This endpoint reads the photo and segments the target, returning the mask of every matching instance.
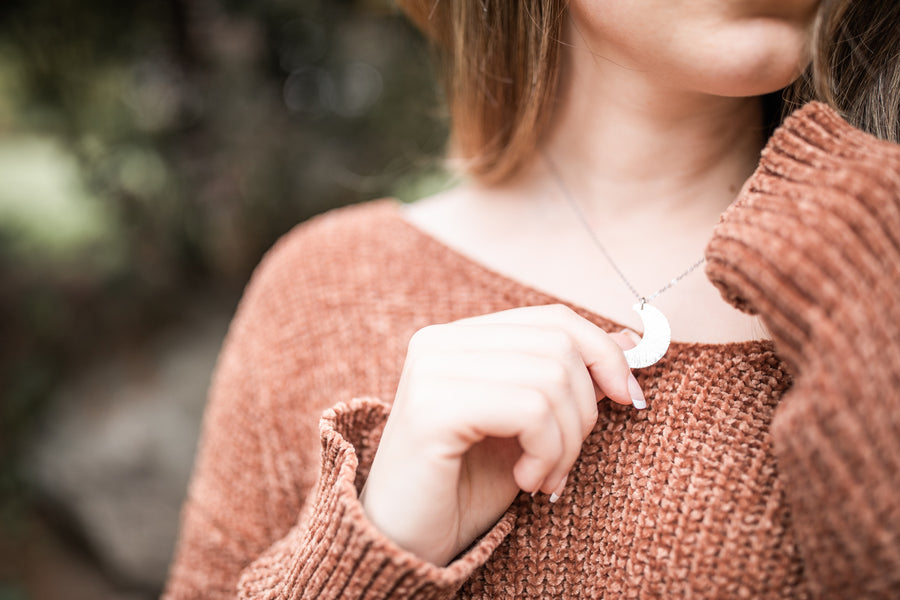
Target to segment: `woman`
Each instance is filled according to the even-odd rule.
[[[900,399],[900,149],[856,130],[825,104],[806,105],[768,138],[765,95],[790,85],[807,65],[807,40],[817,6],[808,0],[668,2],[550,1],[458,3],[407,0],[403,6],[446,52],[455,161],[471,176],[465,184],[404,209],[389,200],[335,212],[305,224],[279,242],[256,273],[233,323],[217,371],[167,597],[275,598],[896,597],[900,592]],[[860,9],[842,1],[821,6],[813,86],[824,99],[855,74],[823,39],[859,40],[862,31],[890,57],[897,45],[897,9],[886,1]],[[898,96],[888,63],[869,62],[864,80]],[[855,123],[891,126],[883,103],[854,111]],[[661,341],[648,365],[636,369],[632,350],[643,321],[648,326],[638,348]],[[648,303],[667,316],[674,342],[666,349],[664,327],[649,317]],[[695,270],[705,252],[707,280]],[[859,83],[857,97],[877,94]]]

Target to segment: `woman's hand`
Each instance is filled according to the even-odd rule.
[[[562,305],[521,308],[424,328],[412,337],[393,407],[360,500],[371,522],[398,545],[434,564],[446,565],[499,519],[521,490],[562,495],[567,475],[598,418],[597,401],[604,396],[622,404],[644,405],[643,396],[621,350],[634,345],[624,334],[609,335]]]

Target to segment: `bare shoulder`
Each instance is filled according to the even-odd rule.
[[[473,190],[471,186],[461,185],[424,198],[403,206],[403,217],[423,230],[432,233],[447,235],[459,228],[464,223],[471,223],[479,220],[477,212],[479,208],[477,200],[477,192]]]
[[[403,208],[403,218],[427,234],[447,245],[481,262],[494,263],[493,257],[503,249],[512,247],[517,232],[523,232],[530,228],[533,213],[529,208],[527,198],[508,189],[483,187],[476,184],[464,184],[411,203]]]

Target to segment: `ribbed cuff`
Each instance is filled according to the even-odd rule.
[[[864,329],[873,309],[880,293],[883,309],[900,320],[896,297],[898,234],[900,227],[896,200],[900,191],[900,149],[895,145],[879,141],[851,127],[832,108],[813,102],[795,113],[775,132],[764,150],[759,167],[745,185],[737,201],[724,213],[706,250],[708,276],[727,301],[747,312],[761,314],[783,357],[793,367],[822,352],[818,345],[836,340],[832,327]],[[853,306],[853,299],[866,300]]]
[[[374,399],[361,399],[336,406],[325,413],[320,423],[320,433],[323,447],[322,472],[311,511],[300,531],[281,541],[281,548],[274,549],[244,572],[241,581],[242,598],[304,598],[354,600],[413,598],[427,600],[452,598],[467,579],[483,564],[512,528],[515,516],[509,512],[461,557],[446,567],[438,567],[407,552],[382,535],[368,520],[358,499],[358,491],[364,481],[359,468],[359,456],[367,456],[370,462],[390,410],[386,404]]]

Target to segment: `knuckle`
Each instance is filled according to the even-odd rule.
[[[592,400],[589,404],[584,425],[585,430],[582,436],[587,437],[591,432],[597,423],[599,416],[599,411],[596,402]]]
[[[567,444],[564,450],[563,456],[561,457],[560,466],[563,470],[570,470],[574,464],[578,459],[581,453],[583,439],[579,439],[581,438],[572,440],[573,444]]]
[[[436,340],[438,340],[445,330],[446,325],[432,324],[424,327],[416,331],[411,337],[409,343],[409,351],[417,350],[434,345]]]
[[[556,317],[560,319],[566,319],[571,318],[572,315],[576,313],[566,305],[560,303],[556,303],[548,306],[548,310]]]
[[[560,362],[554,361],[548,361],[543,366],[542,380],[552,393],[563,393],[570,388],[569,373],[565,365]]]
[[[407,361],[408,379],[411,384],[421,384],[424,380],[426,381],[433,378],[439,371],[441,364],[434,355],[426,353],[408,357]]]
[[[556,329],[546,331],[546,339],[545,344],[548,350],[553,354],[562,358],[567,359],[577,355],[577,350],[573,340],[566,332]]]
[[[545,423],[553,418],[553,411],[546,394],[538,390],[532,390],[532,393],[526,396],[517,408],[524,419],[531,423]]]

